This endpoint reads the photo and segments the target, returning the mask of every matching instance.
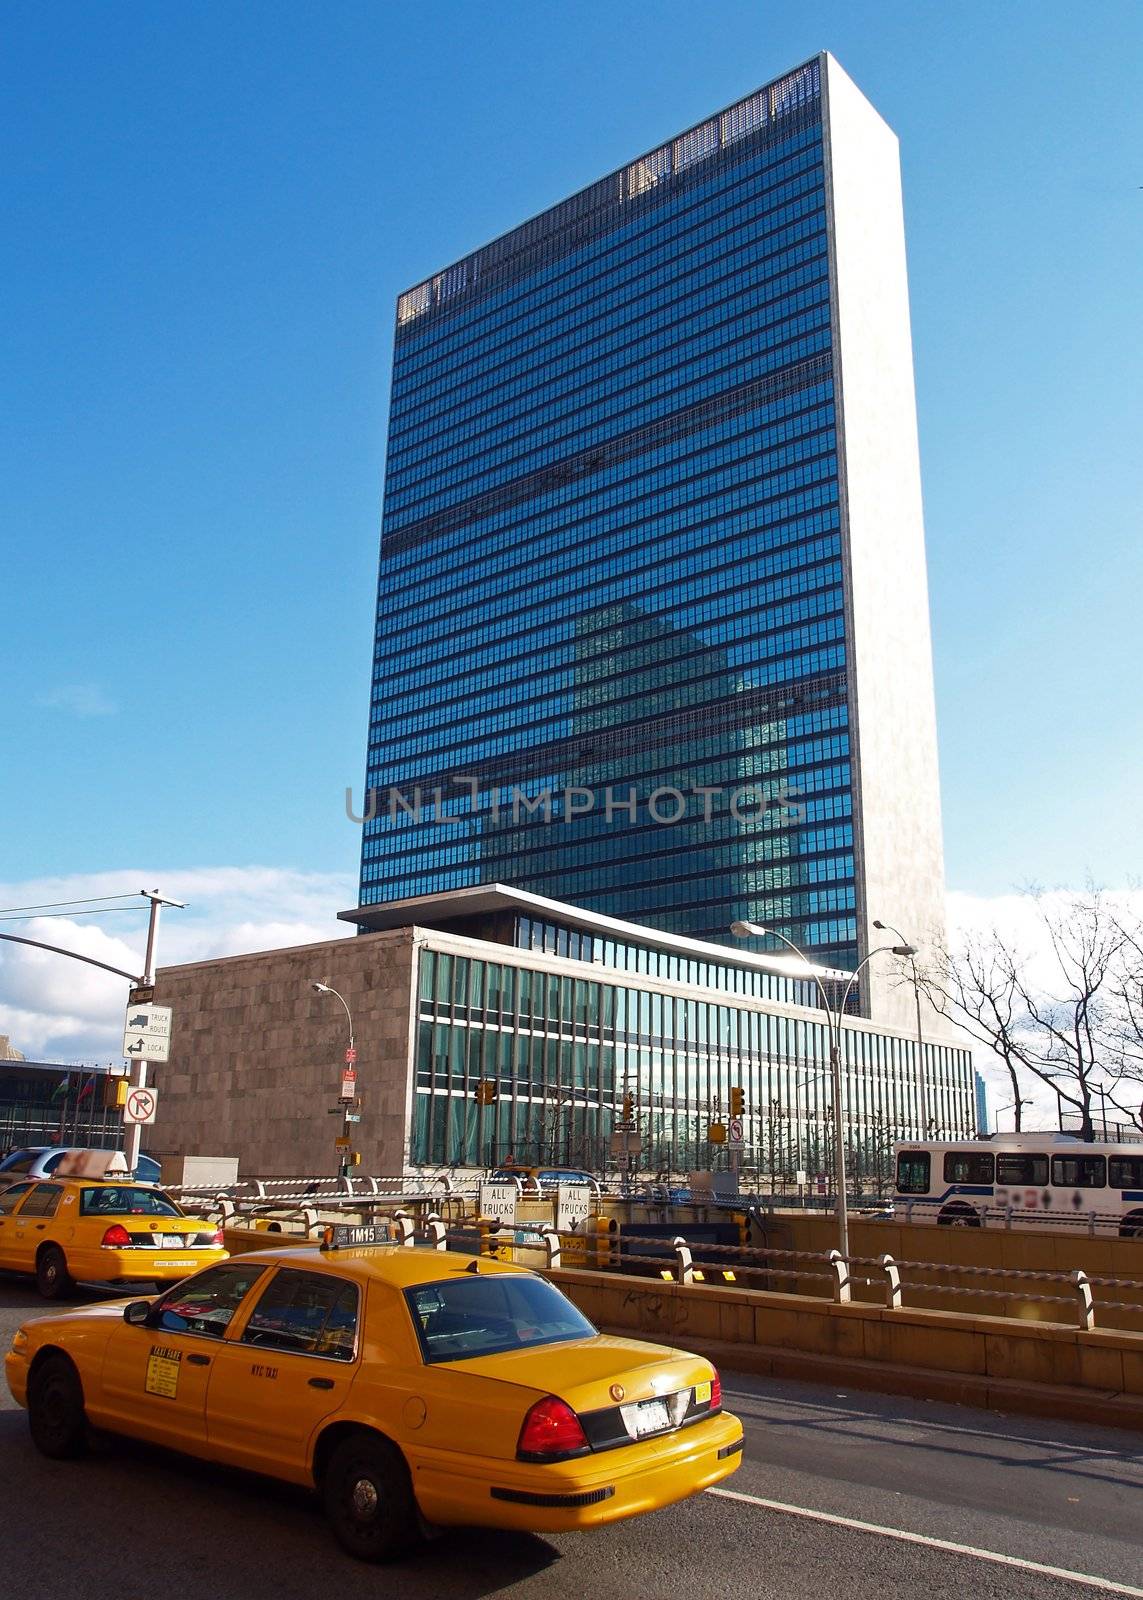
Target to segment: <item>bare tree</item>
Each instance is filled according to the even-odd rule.
[[[1093,1137],[1092,1099],[1130,1075],[1122,1044],[1122,989],[1131,968],[1129,937],[1101,890],[1090,889],[1062,900],[1033,889],[1027,893],[1044,933],[1048,958],[1043,975],[997,931],[944,954],[924,976],[924,985],[935,1008],[995,1054],[1007,1070],[1013,1091],[1016,1130],[1021,1128],[1021,1076],[1027,1073],[1051,1088],[1062,1112],[1065,1104],[1077,1112],[1083,1139]],[[1140,1005],[1134,1014],[1143,1020],[1143,986],[1136,985]]]
[[[1018,1070],[1028,1065],[1018,1029],[1023,1016],[1016,973],[1019,962],[995,930],[983,939],[969,938],[957,951],[940,951],[934,965],[918,973],[919,981],[934,1008],[979,1043],[986,1045],[1000,1060],[1008,1073],[1013,1098],[1016,1132],[1021,1131],[1024,1102]]]
[[[1118,1058],[1117,1083],[1113,1092],[1107,1098],[1138,1127],[1143,1128],[1143,1103],[1137,1096],[1143,1084],[1143,922],[1127,907],[1116,914],[1116,924],[1123,937],[1122,957],[1112,985],[1113,998],[1116,1009],[1113,1034]],[[1134,1103],[1126,1103],[1134,1088]]]

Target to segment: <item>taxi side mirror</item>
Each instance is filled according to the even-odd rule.
[[[134,1326],[145,1326],[148,1321],[152,1307],[151,1302],[146,1300],[139,1300],[128,1303],[123,1309],[123,1320],[128,1324]]]

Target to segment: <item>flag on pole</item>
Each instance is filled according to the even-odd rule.
[[[70,1075],[65,1075],[58,1083],[51,1096],[51,1102],[55,1103],[66,1096],[70,1085]]]

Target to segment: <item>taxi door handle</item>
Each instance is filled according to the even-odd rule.
[[[317,1389],[326,1390],[330,1390],[334,1388],[334,1380],[322,1377],[313,1377],[308,1380],[308,1385]]]
[[[188,1365],[206,1366],[210,1364],[210,1357],[202,1354],[190,1353],[187,1357]]]

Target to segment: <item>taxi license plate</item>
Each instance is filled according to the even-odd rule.
[[[632,1421],[634,1437],[638,1438],[667,1429],[671,1426],[671,1416],[667,1401],[659,1398],[639,1402],[633,1409]]]
[[[173,1248],[180,1249],[185,1247],[185,1242],[183,1236],[178,1234],[163,1234],[161,1237],[161,1247],[166,1248]]]

